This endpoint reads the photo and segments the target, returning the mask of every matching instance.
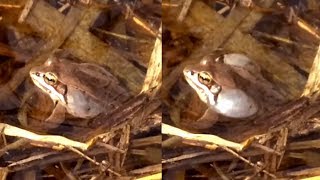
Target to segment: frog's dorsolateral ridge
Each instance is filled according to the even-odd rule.
[[[30,72],[30,75],[35,85],[51,97],[55,105],[55,108],[50,116],[45,121],[55,124],[53,127],[57,126],[64,121],[64,116],[58,116],[57,113],[64,113],[65,109],[70,114],[76,117],[83,118],[92,118],[102,113],[107,112],[119,106],[123,102],[128,99],[129,95],[125,89],[121,86],[119,84],[118,80],[110,73],[98,65],[86,63],[78,63],[65,59],[52,56],[42,65],[32,68]]]
[[[221,54],[217,53],[203,58],[199,64],[188,66],[183,71],[185,78],[189,85],[195,90],[202,101],[208,105],[208,111],[212,111],[226,117],[241,119],[247,118],[255,116],[258,112],[269,108],[271,101],[283,98],[279,93],[275,91],[273,85],[262,76],[260,67],[253,62],[246,56],[242,54],[238,54],[234,53],[230,54]],[[264,98],[267,99],[267,108],[264,105]],[[213,123],[217,121],[217,116],[214,116]],[[200,119],[211,119],[207,117],[203,117]],[[206,112],[204,115],[213,113]]]

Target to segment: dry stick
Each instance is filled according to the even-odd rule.
[[[31,162],[37,160],[42,160],[46,157],[47,157],[51,155],[57,154],[57,152],[49,152],[47,153],[41,154],[29,157],[25,159],[20,160],[16,162],[14,162],[9,165],[8,164],[8,168],[13,168],[11,167],[19,166],[24,167],[22,166],[29,162]]]
[[[288,177],[296,176],[297,177],[304,177],[308,175],[310,176],[311,175],[318,175],[320,170],[320,168],[318,167],[314,167],[316,168],[311,168],[299,170],[293,171],[284,171],[280,173],[283,174],[287,176]],[[312,178],[311,176],[309,180],[317,180],[320,178],[312,179]],[[314,176],[317,177],[319,176]],[[295,178],[290,178],[293,179]]]
[[[300,142],[293,142],[288,145],[287,149],[292,151],[297,150],[311,149],[313,148],[320,149],[320,139],[315,139],[317,140],[307,140]]]
[[[97,142],[96,145],[103,147],[108,151],[122,153],[122,154],[126,152],[125,151],[116,147],[105,143]]]
[[[18,149],[18,148],[26,145],[30,143],[30,140],[28,139],[23,138],[21,139],[20,139],[12,143],[5,146],[1,149],[0,150],[0,157],[4,155],[3,154],[9,151],[9,150]]]
[[[19,171],[37,166],[37,167],[48,166],[46,165],[57,163],[63,161],[70,161],[75,159],[79,159],[79,155],[74,153],[75,152],[65,152],[61,153],[53,151],[53,152],[46,153],[34,156],[29,157],[25,159],[20,160],[11,164],[6,167],[8,167],[10,171],[14,172],[15,171]],[[96,148],[87,152],[88,155],[92,156],[96,156],[104,154],[106,154],[106,152],[104,148]]]
[[[255,35],[269,39],[274,40],[279,42],[288,44],[298,46],[296,47],[300,47],[310,49],[316,49],[316,47],[303,43],[294,41],[283,37],[277,36],[262,32],[258,31],[254,31],[256,30],[252,31],[253,35]]]
[[[194,134],[177,128],[166,124],[164,123],[162,123],[162,133],[165,134],[179,136],[185,139],[194,141],[203,142],[207,143],[205,147],[208,145],[228,146],[229,147],[234,149],[238,151],[240,151],[245,147],[241,144],[235,143],[221,138],[217,136],[209,134]]]
[[[9,136],[21,137],[35,141],[45,143],[51,143],[58,146],[57,147],[57,148],[62,149],[66,146],[70,146],[81,149],[82,150],[87,150],[89,146],[87,144],[71,140],[62,136],[50,135],[40,135],[26,130],[9,125],[8,124],[0,123],[0,128],[2,133]]]
[[[178,22],[182,22],[185,18],[191,5],[192,1],[193,0],[185,0],[185,1],[183,5],[182,9],[177,19]]]
[[[122,149],[126,149],[125,150],[123,154],[122,162],[120,163],[120,167],[123,167],[125,162],[128,150],[128,146],[130,138],[130,126],[127,125],[125,129],[124,130],[125,132],[124,133],[125,137],[124,138],[125,142],[121,143],[123,144],[122,146]],[[123,147],[125,145],[127,146]]]
[[[136,139],[132,140],[132,145],[129,147],[134,148],[138,148],[144,146],[148,146],[157,144],[161,144],[162,140],[162,135],[157,135],[155,136],[151,136],[143,138]]]
[[[275,154],[279,156],[281,155],[281,153],[275,150],[261,144],[253,142],[251,145],[253,147],[258,148],[268,153]]]
[[[200,156],[212,154],[213,153],[209,152],[205,151],[206,152],[197,152],[189,154],[185,154],[175,157],[168,159],[166,159],[162,160],[162,164],[169,163],[175,163],[175,162],[187,159],[189,159]]]
[[[98,162],[86,155],[80,151],[74,148],[69,146],[70,147],[66,147],[68,148],[72,151],[78,154],[88,160],[94,164],[98,166],[101,166],[102,164]],[[109,172],[119,177],[122,175],[114,171],[109,168],[106,168],[108,172]]]
[[[102,29],[96,28],[92,28],[92,29],[104,34],[116,37],[117,38],[126,40],[131,41],[142,43],[147,43],[151,42],[145,39],[137,38],[133,36],[125,35],[116,33],[109,31],[104,30]]]
[[[307,97],[312,98],[312,101],[315,101],[318,97],[320,93],[319,91],[320,83],[320,47],[319,45],[317,53],[312,66],[310,72],[307,83],[306,82],[305,88],[302,95],[303,97]]]
[[[162,2],[161,6],[162,4],[162,7],[166,8],[165,7],[169,8],[167,7],[174,7],[175,8],[181,6],[179,4],[175,4],[171,3]]]
[[[132,19],[136,24],[140,26],[148,32],[155,37],[158,37],[160,40],[161,33],[156,32],[156,30],[154,30],[147,22],[146,23],[144,19],[140,17],[136,14],[135,14],[130,6],[126,2],[125,6],[126,8],[126,12],[130,15],[132,15]]]
[[[284,140],[279,142],[280,143],[282,142],[282,144],[278,145],[283,148],[287,146],[288,129],[286,128],[284,128],[282,135],[283,133],[282,139]],[[280,152],[281,150],[281,154],[279,159],[278,162],[277,166],[274,168],[279,169],[285,153],[285,150],[283,149],[279,149]]]
[[[61,7],[57,10],[62,13],[64,11],[71,6],[69,3],[64,4],[62,7]]]
[[[169,169],[183,167],[188,166],[205,163],[211,163],[214,161],[218,161],[235,160],[234,156],[227,152],[222,152],[218,154],[214,154],[212,151],[211,153],[206,151],[207,152],[199,153],[198,155],[195,153],[187,155],[184,155],[176,157],[163,161],[163,169]],[[249,150],[247,151],[242,153],[243,158],[244,157],[262,156],[265,153],[257,150]]]
[[[162,27],[162,23],[159,28],[159,33],[160,38],[157,38],[154,45],[154,49],[153,50],[149,61],[148,70],[145,78],[143,87],[141,92],[146,92],[149,96],[153,97],[157,94],[160,89],[162,82],[162,41],[161,37]]]
[[[220,147],[231,154],[243,161],[249,165],[253,167],[258,169],[260,167],[257,167],[257,165],[251,162],[238,154],[229,148],[224,146],[218,146]],[[265,170],[263,170],[261,171],[273,178],[275,178],[277,177],[273,174]]]
[[[1,8],[6,9],[18,9],[23,7],[21,5],[7,4],[0,4],[0,10]]]
[[[306,31],[315,37],[319,40],[320,38],[320,36],[316,29],[310,25],[301,18],[297,16],[296,19],[297,19],[296,24],[302,29]]]
[[[23,11],[22,11],[20,16],[18,20],[19,23],[23,23],[28,15],[30,11],[32,8],[32,7],[35,3],[34,4],[35,0],[28,0],[28,1],[25,5]]]

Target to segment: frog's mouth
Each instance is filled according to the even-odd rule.
[[[191,70],[184,70],[184,73],[183,71],[186,80],[191,87],[195,90],[202,101],[208,104],[212,105],[216,105],[216,95],[213,94],[207,86],[199,82],[198,77],[198,73]]]
[[[65,99],[63,95],[58,92],[54,87],[50,85],[45,82],[44,77],[45,74],[40,72],[30,72],[31,80],[32,78],[33,83],[43,91],[49,95],[53,101],[59,101],[65,103]]]

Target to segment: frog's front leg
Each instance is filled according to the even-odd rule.
[[[65,116],[66,110],[64,106],[60,103],[58,103],[60,102],[56,103],[55,107],[52,112],[50,116],[45,120],[45,124],[46,128],[52,129],[57,127],[65,120]]]
[[[219,119],[219,114],[213,110],[209,108],[205,111],[205,112],[199,119],[194,122],[192,126],[196,129],[206,129],[212,127]]]

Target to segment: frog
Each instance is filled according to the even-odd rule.
[[[55,128],[65,121],[66,115],[67,113],[76,118],[85,119],[91,119],[101,114],[104,114],[118,107],[131,96],[125,88],[121,86],[119,80],[112,74],[101,66],[91,63],[78,63],[67,57],[59,57],[56,55],[51,55],[42,65],[33,67],[29,73],[33,83],[42,92],[50,97],[54,105],[52,112],[44,121],[49,129]]]
[[[281,92],[281,90],[277,89],[265,76],[260,66],[243,53],[236,53],[221,51],[217,51],[205,56],[204,56],[198,64],[189,65],[184,68],[183,73],[185,80],[196,93],[201,101],[207,105],[207,109],[203,114],[195,123],[199,125],[200,129],[208,128],[214,125],[219,119],[236,120],[254,119],[264,113],[270,111],[280,104],[285,101],[285,96]]]

